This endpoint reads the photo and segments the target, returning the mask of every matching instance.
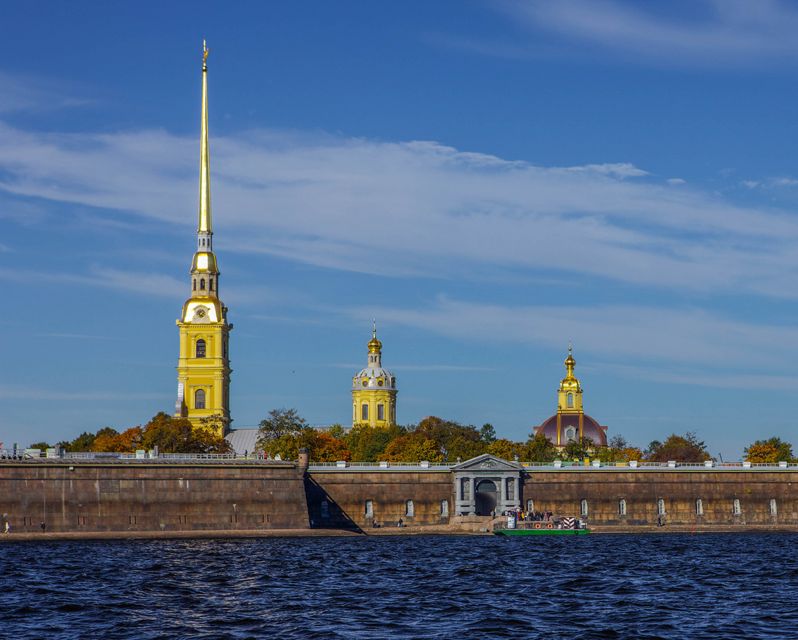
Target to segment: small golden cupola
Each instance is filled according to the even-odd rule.
[[[580,382],[574,374],[576,362],[573,356],[573,347],[569,343],[568,355],[564,362],[566,369],[566,375],[562,380],[559,386],[558,393],[558,411],[565,413],[583,413],[582,396],[582,388]]]
[[[561,380],[558,390],[557,413],[546,420],[538,426],[533,428],[535,434],[543,434],[554,444],[559,448],[565,447],[568,443],[585,439],[589,440],[596,446],[607,446],[607,427],[599,424],[596,420],[584,413],[583,402],[583,391],[580,381],[574,374],[576,362],[573,356],[573,347],[569,345],[567,357],[564,362],[566,370],[566,376]]]
[[[353,425],[364,424],[375,427],[396,424],[396,398],[397,392],[395,376],[388,370],[383,368],[381,360],[382,352],[382,342],[377,338],[376,323],[373,322],[372,337],[368,344],[367,366],[356,374],[352,379]]]

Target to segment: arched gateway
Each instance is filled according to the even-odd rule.
[[[455,514],[460,515],[489,515],[515,509],[521,505],[521,478],[522,468],[520,464],[503,460],[489,454],[485,454],[456,465],[452,470],[455,487]]]

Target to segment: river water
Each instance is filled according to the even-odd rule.
[[[581,639],[646,638],[798,638],[798,534],[687,535],[675,534],[509,538],[450,536],[232,539],[226,540],[31,542],[0,545],[0,638],[348,638],[577,638]]]

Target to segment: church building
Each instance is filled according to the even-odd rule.
[[[199,201],[197,247],[193,257],[190,273],[190,296],[183,306],[181,317],[176,321],[179,331],[178,390],[175,411],[175,417],[187,417],[194,427],[214,427],[223,435],[228,431],[230,422],[229,397],[230,368],[228,347],[229,333],[234,326],[227,321],[227,310],[219,296],[219,271],[212,245],[212,227],[208,130],[207,63],[208,49],[203,45]]]
[[[359,424],[367,424],[373,427],[382,427],[396,424],[396,400],[397,392],[395,376],[389,371],[382,368],[381,357],[382,344],[377,336],[375,323],[372,333],[372,338],[368,344],[368,355],[367,366],[359,372],[352,378],[353,426]]]
[[[572,348],[569,344],[568,355],[564,363],[566,368],[566,376],[562,380],[558,389],[558,400],[557,413],[546,420],[540,425],[534,428],[534,434],[542,433],[553,443],[558,447],[563,447],[570,442],[579,441],[583,438],[590,439],[596,446],[607,446],[607,426],[603,426],[583,411],[583,390],[579,379],[575,377],[574,372],[576,363],[572,352]]]

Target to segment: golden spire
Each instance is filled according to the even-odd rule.
[[[377,339],[376,321],[374,318],[373,321],[372,338],[368,344],[369,354],[380,354],[381,352],[382,343]]]
[[[569,343],[568,350],[568,355],[564,363],[566,367],[566,379],[570,380],[574,379],[574,370],[576,362],[573,356],[573,347],[571,343]]]
[[[208,131],[207,81],[207,59],[209,52],[204,39],[203,41],[202,84],[201,133],[200,168],[199,193],[199,211],[198,234],[205,237],[207,244],[200,243],[201,249],[207,251],[211,250],[210,243],[212,232],[211,202],[210,195],[210,177]]]

